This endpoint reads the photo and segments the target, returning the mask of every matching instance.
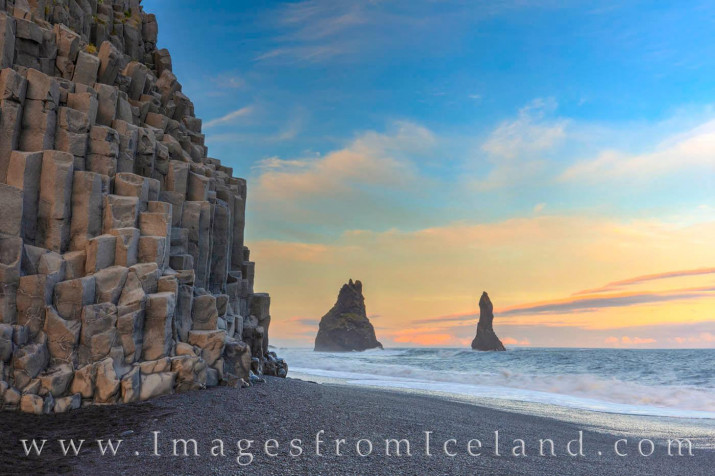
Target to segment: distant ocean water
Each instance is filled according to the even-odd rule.
[[[571,349],[527,348],[513,348],[506,352],[478,352],[462,349],[405,348],[346,353],[317,353],[309,349],[283,348],[278,353],[289,362],[290,376],[311,380],[335,381],[344,384],[425,391],[465,397],[556,405],[569,408],[630,415],[715,419],[715,349],[681,350]]]

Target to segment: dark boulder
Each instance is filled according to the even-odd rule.
[[[494,317],[493,310],[493,305],[487,293],[483,292],[479,302],[480,314],[476,335],[471,345],[472,349],[483,351],[504,351],[506,350],[502,343],[494,331],[492,325]]]
[[[337,352],[342,351],[360,351],[373,348],[382,348],[382,344],[377,341],[374,329],[368,318],[367,318],[361,282],[350,280],[348,284],[342,286],[336,303],[333,307],[320,321],[318,333],[315,340],[315,351]]]

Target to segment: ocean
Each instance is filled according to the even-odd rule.
[[[679,350],[578,349],[570,348],[513,348],[505,352],[481,352],[452,348],[402,348],[345,353],[315,353],[312,349],[280,348],[278,352],[290,365],[289,377],[313,381],[394,389],[448,396],[498,407],[517,407],[528,408],[529,404],[557,407],[573,412],[580,410],[616,414],[715,420],[715,349]]]

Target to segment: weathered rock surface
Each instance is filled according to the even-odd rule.
[[[494,317],[492,304],[487,293],[484,291],[479,301],[480,317],[478,322],[476,335],[471,345],[472,349],[483,351],[504,351],[506,350],[494,331],[492,325]]]
[[[318,333],[315,340],[315,351],[360,351],[375,348],[382,348],[382,344],[377,341],[374,329],[367,316],[365,306],[365,300],[362,293],[362,283],[358,281],[353,282],[351,278],[341,289],[336,303],[333,307],[320,321]]]
[[[165,394],[249,380],[249,372],[286,376],[288,366],[268,349],[270,297],[253,291],[255,267],[244,244],[246,183],[218,160],[210,157],[195,109],[173,73],[170,52],[156,49],[158,29],[154,15],[144,13],[139,0],[0,0],[0,407],[40,414],[69,411],[85,404],[134,402]]]

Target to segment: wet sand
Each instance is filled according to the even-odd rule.
[[[167,396],[139,404],[89,407],[65,415],[36,416],[10,412],[0,413],[0,474],[154,475],[307,474],[414,475],[437,474],[502,475],[711,475],[715,462],[715,451],[695,448],[692,456],[677,456],[677,446],[673,447],[674,456],[668,456],[665,439],[654,439],[654,453],[648,457],[638,455],[639,437],[582,429],[578,425],[548,418],[518,414],[435,397],[292,380],[269,378],[266,383],[240,390],[223,387],[197,392]],[[20,439],[47,439],[41,456],[26,456]],[[59,439],[86,439],[78,456],[63,456]],[[249,466],[238,465],[238,440],[254,440],[248,452],[254,455]],[[123,440],[115,456],[102,456],[96,440]],[[407,455],[404,441],[401,456],[396,455],[395,443],[391,443],[391,456],[386,456],[385,439],[408,439],[412,456]],[[173,439],[195,439],[199,456],[194,456],[191,442],[185,457],[182,442],[177,445],[178,456],[173,456]],[[539,456],[539,438],[554,440],[556,456]],[[369,440],[374,449],[367,457],[358,454],[356,446],[359,439]],[[566,446],[571,439],[573,453],[579,452],[579,430],[583,430],[583,456],[569,456]],[[513,456],[514,439],[523,439],[527,456]],[[621,458],[613,452],[616,440],[629,438],[618,448],[629,455]],[[211,449],[219,451],[218,439],[224,441],[224,456],[211,456]],[[496,452],[494,432],[499,431],[499,456]],[[469,455],[468,441],[478,439],[470,448],[480,456]],[[336,454],[336,439],[346,439],[340,446],[340,456]],[[360,450],[368,454],[369,443],[363,440]],[[431,432],[428,457],[425,432]],[[322,442],[317,446],[322,456],[316,455],[316,434]],[[641,447],[646,453],[651,449],[646,441]],[[549,444],[545,442],[544,453],[549,454]],[[240,461],[247,463],[251,457],[243,456]]]

